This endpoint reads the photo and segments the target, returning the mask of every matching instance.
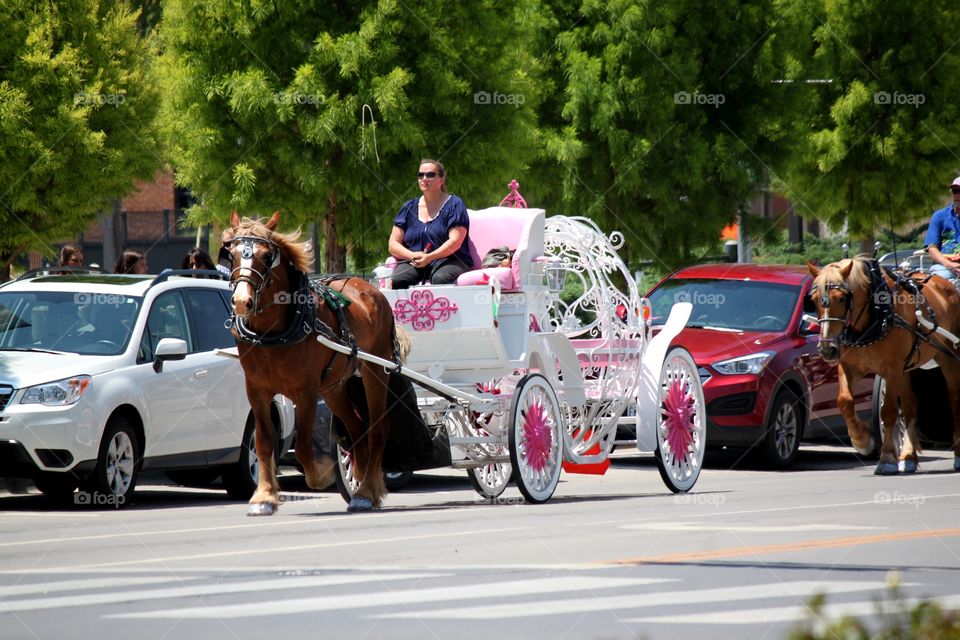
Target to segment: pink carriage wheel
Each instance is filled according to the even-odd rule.
[[[657,428],[657,463],[661,478],[672,492],[684,492],[691,489],[699,478],[705,449],[705,404],[698,369],[691,355],[686,349],[675,347],[669,351],[662,366],[660,378],[660,410]]]
[[[516,386],[510,415],[512,423],[509,433],[509,444],[512,467],[516,470],[516,481],[521,492],[528,501],[536,503],[544,502],[552,496],[558,483],[562,464],[563,445],[562,432],[562,416],[558,399],[548,380],[540,374],[527,374]]]

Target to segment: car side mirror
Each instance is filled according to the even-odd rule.
[[[188,350],[186,341],[176,338],[164,338],[159,341],[156,350],[153,365],[154,372],[161,373],[164,361],[171,360],[181,360],[186,357]]]
[[[803,314],[801,322],[801,334],[806,335],[820,334],[819,320],[817,317],[811,314]]]

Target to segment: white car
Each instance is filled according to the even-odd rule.
[[[254,492],[257,474],[253,417],[246,396],[243,371],[236,357],[236,343],[226,326],[230,288],[216,273],[180,271],[151,276],[80,273],[28,275],[0,287],[0,477],[29,477],[48,496],[74,496],[74,502],[118,506],[128,502],[142,470],[162,470],[175,479],[203,478],[213,481],[219,474],[231,498],[246,499]],[[278,395],[274,400],[273,416],[279,452],[293,439],[294,411],[291,401]]]

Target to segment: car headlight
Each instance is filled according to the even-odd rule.
[[[25,390],[21,403],[26,404],[37,403],[49,406],[63,406],[75,403],[81,397],[91,381],[91,376],[82,375],[30,387]]]
[[[769,350],[757,353],[717,362],[711,365],[718,373],[727,375],[748,374],[759,375],[776,353]]]

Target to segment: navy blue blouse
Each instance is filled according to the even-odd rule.
[[[405,203],[395,217],[394,224],[404,231],[403,245],[413,251],[425,251],[425,247],[430,243],[432,252],[449,239],[449,230],[454,227],[465,227],[469,234],[469,220],[465,203],[458,197],[452,194],[447,200],[436,217],[429,222],[422,222],[418,216],[420,196]],[[467,236],[460,247],[453,255],[443,259],[455,258],[467,265],[471,265]]]

